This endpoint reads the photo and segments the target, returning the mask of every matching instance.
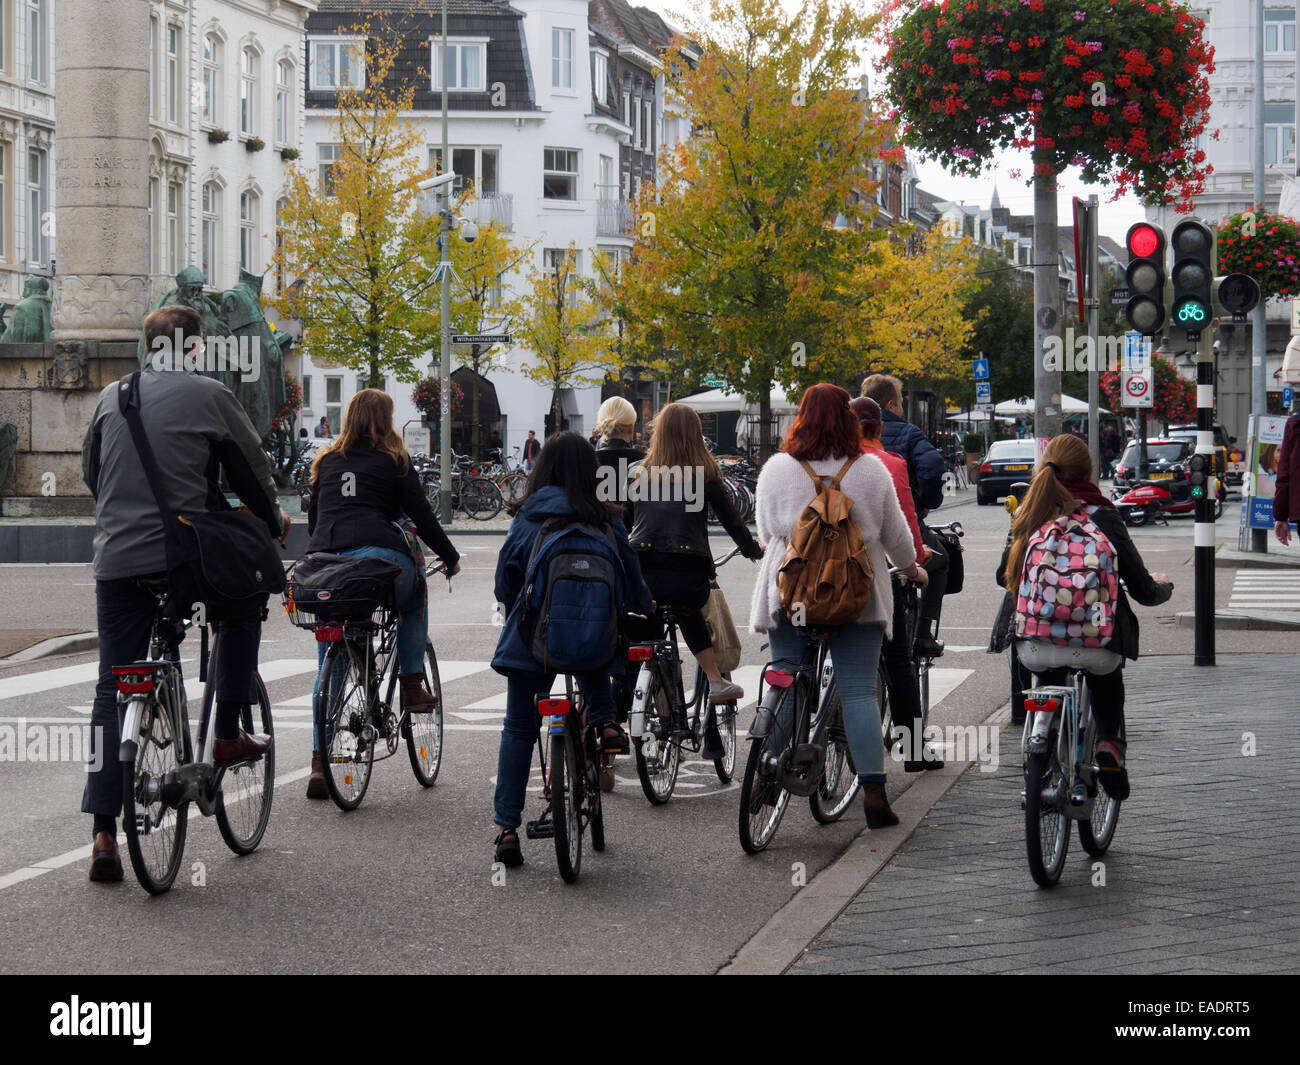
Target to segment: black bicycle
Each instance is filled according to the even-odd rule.
[[[599,781],[601,766],[595,727],[587,724],[585,699],[576,688],[573,677],[566,675],[564,696],[539,695],[535,701],[540,720],[537,747],[543,785],[544,810],[538,819],[526,823],[527,839],[553,838],[560,875],[567,884],[577,882],[581,868],[583,835],[590,827],[593,848],[599,852],[605,849],[602,794]]]
[[[437,702],[432,708],[412,713],[398,706],[395,697],[399,669],[396,652],[397,614],[389,605],[351,604],[332,599],[333,609],[362,620],[348,621],[322,620],[303,610],[293,600],[291,583],[284,598],[285,611],[296,626],[313,630],[319,643],[328,645],[317,679],[313,716],[322,769],[331,798],[344,811],[358,808],[369,786],[374,762],[394,755],[404,739],[415,779],[426,789],[434,785],[440,768],[443,750],[443,705],[437,658],[431,642],[425,641],[424,684]],[[445,570],[439,562],[426,569],[428,576]]]
[[[169,590],[166,581],[141,581],[157,601],[147,659],[112,668],[117,683],[123,782],[123,826],[132,867],[141,885],[151,894],[162,894],[171,888],[180,868],[187,830],[189,804],[194,802],[205,817],[215,815],[222,838],[233,852],[243,856],[258,848],[269,821],[274,788],[275,744],[261,758],[222,768],[213,763],[215,688],[206,680],[215,663],[223,629],[214,625],[210,653],[200,655],[200,682],[204,684],[196,761],[188,717],[188,702],[177,650],[192,622],[174,617],[167,608]],[[275,736],[269,698],[261,677],[254,673],[252,696],[261,728],[254,727],[252,706],[244,708],[240,723],[245,732]],[[208,651],[205,629],[202,649]]]

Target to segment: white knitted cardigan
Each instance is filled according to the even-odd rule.
[[[888,636],[894,611],[888,564],[907,569],[916,561],[912,539],[886,465],[868,454],[859,457],[841,479],[840,487],[853,501],[852,518],[857,522],[867,546],[874,577],[871,600],[856,622],[884,624]],[[776,453],[761,470],[756,493],[757,538],[766,545],[751,603],[750,627],[753,632],[766,632],[773,627],[781,607],[776,577],[797,519],[818,492],[814,482],[798,461],[784,453]],[[834,476],[845,463],[844,457],[810,462],[816,474]]]

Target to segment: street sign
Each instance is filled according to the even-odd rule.
[[[1151,338],[1135,330],[1128,330],[1124,336],[1124,368],[1132,372],[1140,372],[1150,367],[1151,360],[1152,344]]]
[[[723,388],[726,383],[723,378],[709,376],[704,378],[704,383],[711,388]]]
[[[1293,387],[1289,385],[1282,388],[1282,403],[1284,408],[1289,411],[1293,404],[1294,392]]]
[[[1130,290],[1125,286],[1117,286],[1111,291],[1109,300],[1112,306],[1126,306],[1131,296]]]
[[[1150,370],[1142,371],[1130,371],[1126,369],[1122,374],[1122,406],[1136,408],[1153,408],[1153,390]]]
[[[453,334],[451,340],[453,344],[476,345],[482,346],[509,343],[513,340],[510,333],[500,333],[498,334]]]
[[[986,358],[980,358],[972,360],[973,376],[976,381],[988,381],[990,376],[989,369],[989,360]]]
[[[976,387],[975,396],[977,404],[991,403],[991,383],[986,380],[977,380],[975,384]]]
[[[974,408],[978,411],[992,412],[994,408],[994,404],[991,402],[977,402]]]

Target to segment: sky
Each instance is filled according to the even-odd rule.
[[[980,176],[968,177],[951,174],[940,164],[924,162],[912,151],[911,157],[917,166],[923,189],[937,198],[988,207],[991,199],[995,181],[1002,204],[1014,214],[1033,215],[1033,191],[1024,178],[1012,179],[1011,172],[1032,173],[1032,164],[1027,151],[1006,151],[998,154],[988,170]],[[1123,247],[1128,227],[1145,218],[1145,212],[1136,198],[1130,193],[1110,204],[1111,190],[1104,186],[1084,184],[1078,177],[1078,171],[1072,168],[1062,176],[1058,198],[1058,225],[1072,226],[1072,196],[1085,199],[1091,194],[1096,194],[1099,202],[1099,233],[1110,237]],[[691,6],[674,0],[629,0],[635,6],[644,6],[659,13],[672,25],[681,25],[680,12]],[[864,57],[860,73],[867,73],[873,90],[880,79]],[[801,6],[799,0],[781,0],[785,10],[794,12]]]

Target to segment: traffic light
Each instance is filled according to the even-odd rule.
[[[1170,241],[1173,253],[1171,276],[1173,290],[1171,313],[1171,327],[1186,330],[1189,340],[1199,337],[1200,332],[1210,324],[1212,313],[1212,287],[1215,271],[1215,233],[1206,224],[1194,219],[1185,219],[1174,228]]]
[[[1206,497],[1207,485],[1207,469],[1209,456],[1198,453],[1191,456],[1189,462],[1189,479],[1191,487],[1191,495],[1194,500],[1201,500]]]
[[[1165,236],[1162,228],[1143,221],[1130,227],[1125,240],[1130,260],[1126,272],[1126,282],[1130,296],[1125,308],[1125,314],[1131,329],[1148,336],[1156,335],[1160,332],[1166,317],[1164,305],[1165,270]]]
[[[1218,316],[1229,317],[1235,322],[1245,321],[1248,313],[1258,304],[1260,297],[1259,285],[1254,278],[1242,273],[1234,273],[1215,278],[1213,289],[1213,303]]]

